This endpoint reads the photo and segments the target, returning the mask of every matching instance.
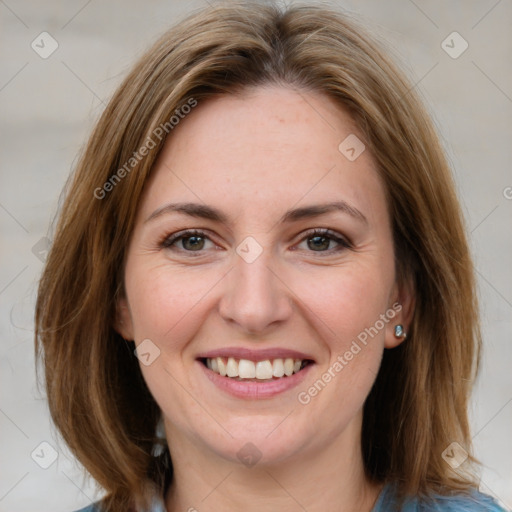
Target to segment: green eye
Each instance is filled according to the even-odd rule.
[[[329,254],[353,247],[347,240],[331,230],[318,228],[309,232],[301,241],[301,243],[307,241],[307,246],[308,252],[323,253]],[[213,243],[205,232],[198,230],[187,230],[170,235],[164,238],[160,244],[162,248],[188,252],[199,253],[208,248],[207,242]],[[330,247],[334,243],[336,247]]]
[[[188,252],[199,252],[205,248],[206,241],[211,241],[205,233],[201,231],[191,230],[187,231],[176,233],[165,238],[160,244],[162,248],[173,248],[179,240],[181,243],[181,247],[176,247],[181,250]]]
[[[307,241],[307,247],[313,252],[323,253],[327,252],[331,253],[340,251],[351,247],[351,244],[345,239],[330,230],[324,229],[316,229],[309,233],[302,241]],[[333,242],[339,247],[329,248]]]
[[[187,250],[193,250],[191,251],[200,250],[204,247],[205,243],[205,242],[204,238],[197,236],[191,236],[189,237],[181,237],[182,243],[183,248]]]

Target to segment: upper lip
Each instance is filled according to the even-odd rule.
[[[287,358],[315,361],[310,355],[298,351],[282,348],[251,349],[239,347],[225,347],[223,348],[215,349],[202,353],[197,356],[198,359],[221,357],[233,357],[237,359],[245,359],[253,361],[263,361],[268,359]]]

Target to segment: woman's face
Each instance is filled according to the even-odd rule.
[[[125,263],[126,298],[119,302],[117,328],[126,339],[133,339],[139,347],[140,367],[150,390],[162,410],[172,453],[172,439],[187,440],[203,452],[229,459],[272,463],[312,453],[338,442],[354,444],[360,434],[362,407],[378,372],[383,349],[400,343],[393,331],[395,324],[404,323],[404,312],[398,304],[404,298],[395,284],[393,242],[384,189],[369,150],[363,150],[354,121],[326,96],[276,87],[259,87],[240,96],[223,96],[200,103],[173,131],[157,161],[141,202]]]

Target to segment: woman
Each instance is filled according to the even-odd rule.
[[[430,121],[406,78],[361,28],[341,14],[324,8],[301,6],[287,8],[246,3],[207,8],[185,20],[162,37],[137,64],[116,93],[93,132],[69,188],[40,285],[36,311],[36,345],[44,360],[51,416],[75,455],[107,492],[105,500],[85,510],[224,510],[327,510],[363,512],[429,510],[502,510],[491,498],[478,492],[467,415],[469,392],[477,370],[481,344],[471,259],[449,169]]]

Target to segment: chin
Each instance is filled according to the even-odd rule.
[[[211,430],[204,432],[203,442],[214,452],[219,456],[229,461],[251,467],[257,464],[260,468],[264,466],[271,467],[303,454],[304,449],[311,444],[314,434],[307,432],[296,423],[296,419],[286,418],[286,414],[281,416],[247,416],[223,425],[229,433],[223,432],[221,439],[217,436],[213,437]]]

